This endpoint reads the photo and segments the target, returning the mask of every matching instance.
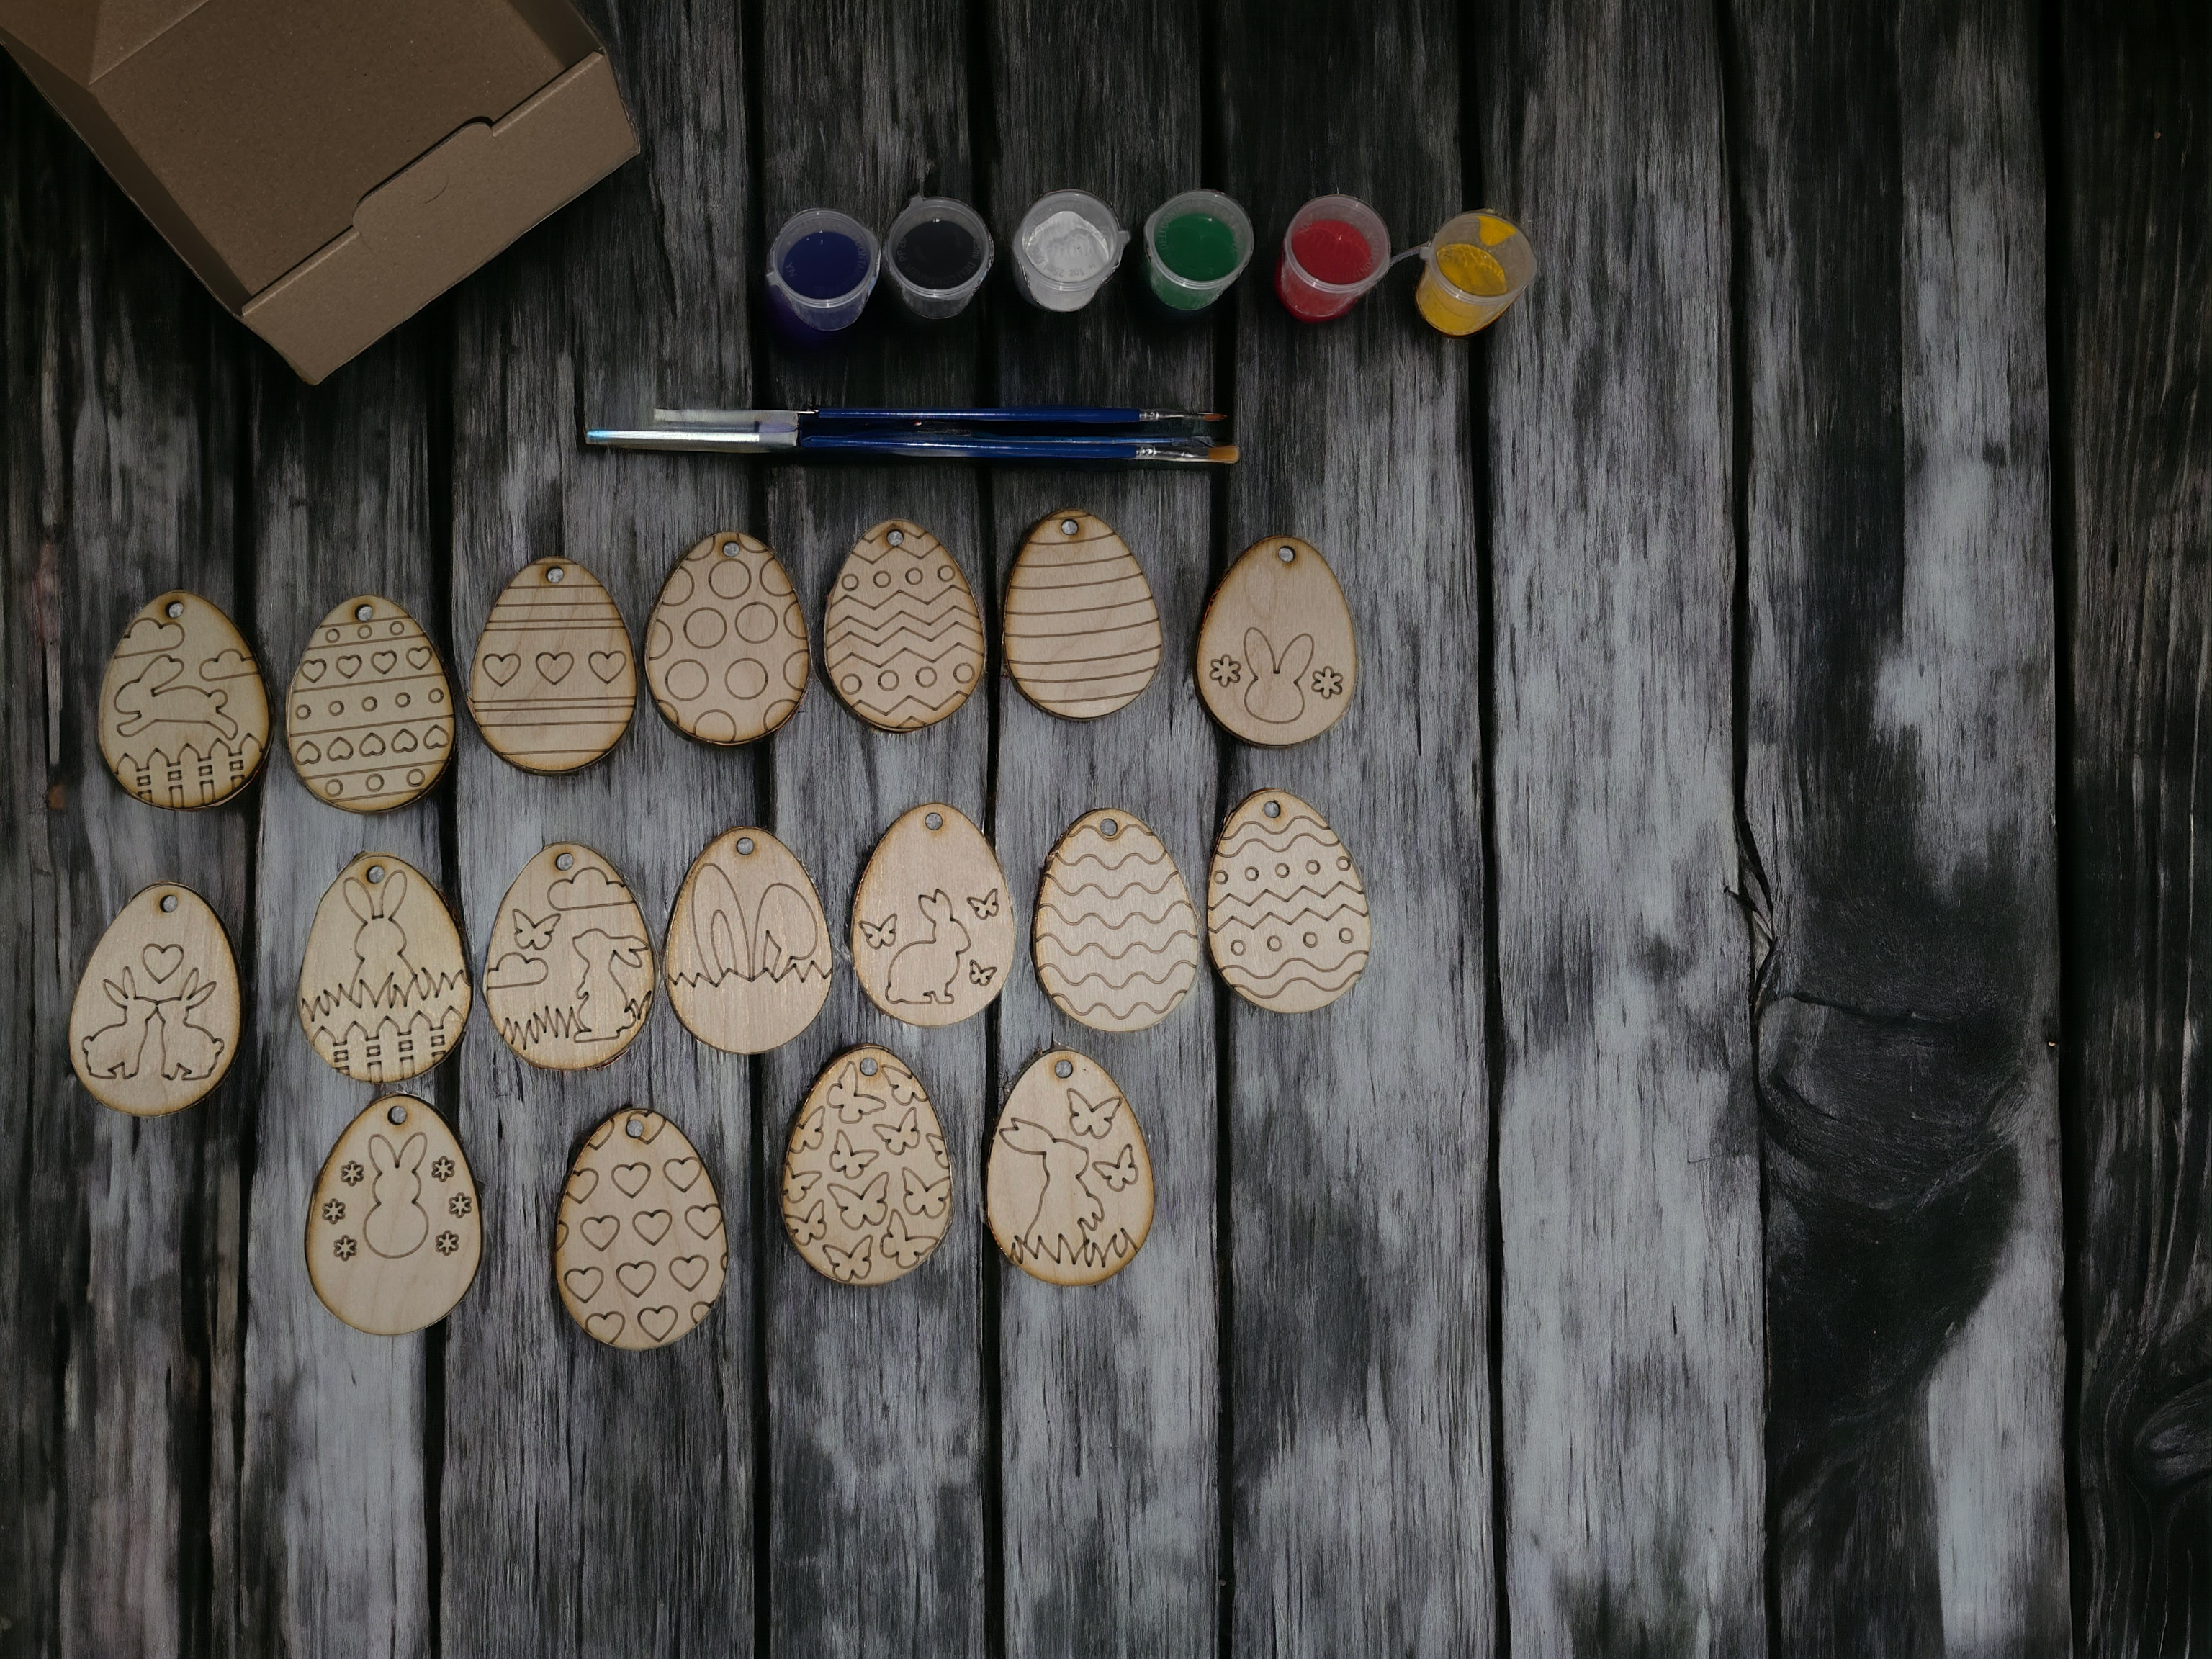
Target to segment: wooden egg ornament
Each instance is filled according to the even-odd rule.
[[[933,803],[909,810],[884,833],[863,872],[854,896],[851,947],[856,976],[871,1000],[884,1012],[909,1024],[925,1027],[950,1025],[981,1012],[1001,993],[1014,955],[1016,937],[1003,869],[987,840],[971,821],[950,805]]]
[[[521,769],[550,774],[581,769],[610,750],[629,724],[636,697],[635,667],[626,629],[614,602],[593,575],[574,560],[556,557],[537,560],[520,571],[494,604],[477,643],[468,691],[469,709],[489,746]]]
[[[437,885],[418,870],[388,854],[366,854],[351,861],[326,890],[317,908],[303,956],[297,994],[300,1023],[320,1058],[343,1075],[368,1084],[398,1082],[426,1073],[450,1053],[465,1027],[471,1003],[465,946]]]
[[[86,1090],[105,1104],[137,1117],[157,1116],[183,1109],[199,1101],[219,1084],[236,1056],[240,1025],[240,991],[234,957],[222,924],[201,896],[177,884],[158,884],[142,890],[118,912],[88,958],[71,1009],[67,1037],[72,1066]]]
[[[455,728],[451,687],[436,650],[411,615],[388,599],[362,594],[334,608],[317,627],[286,693],[286,736],[291,757],[302,781],[318,799],[355,812],[382,811],[412,802],[434,787],[452,755]]]
[[[472,1283],[482,1257],[482,1226],[473,1176],[456,1137],[434,1109],[412,1097],[390,1094],[375,1101],[352,1121],[333,1146],[316,1180],[307,1217],[305,1250],[311,1280],[320,1300],[341,1322],[372,1335],[399,1335],[422,1328],[447,1316]]]
[[[643,1350],[665,1346],[686,1334],[703,1320],[723,1290],[728,1262],[725,1223],[714,1185],[692,1145],[673,1124],[653,1111],[626,1107],[599,1125],[579,1152],[564,1188],[556,1221],[555,1267],[558,1292],[571,1317],[595,1340],[618,1349]]]
[[[842,1285],[884,1285],[915,1269],[938,1247],[951,1224],[951,1172],[941,1126],[921,1084],[905,1063],[883,1048],[862,1045],[839,1054],[817,1079],[794,1119],[782,1168],[781,1210],[787,1233],[801,1256],[820,1274]]]
[[[1147,1149],[1132,1108],[1105,1069],[1082,1054],[1063,1048],[1047,1051],[1025,1068],[1009,1095],[989,1143],[986,1175],[986,1212],[993,1235],[1009,1260],[1035,1279],[1059,1285],[1094,1285],[1113,1276],[1131,1261],[1148,1235],[1154,1207],[1154,1184]]]
[[[957,710],[979,683],[984,664],[984,635],[976,601],[956,561],[934,537],[911,522],[892,520],[872,528],[856,544],[833,586],[825,613],[823,666],[839,696],[862,720],[883,731],[910,731],[941,720]]]
[[[747,1054],[766,1052],[799,1035],[817,1015],[828,994],[835,964],[830,931],[816,889],[797,857],[763,829],[742,828],[719,836],[696,858],[677,896],[664,945],[669,1000],[684,1024],[698,1039],[726,1052]]]
[[[642,915],[626,884],[601,855],[578,843],[549,845],[527,863],[507,891],[494,918],[482,983],[487,1009],[501,1037],[520,1057],[540,1068],[586,1070],[609,1063],[626,1049],[643,1028],[656,984],[653,955]]]
[[[1242,554],[1224,575],[1208,604],[1197,638],[1195,671],[1200,695],[1215,719],[1234,735],[1257,746],[1285,746],[1304,742],[1328,730],[1341,718],[1355,690],[1358,665],[1352,617],[1343,594],[1325,559],[1312,545],[1294,537],[1274,537],[1255,544]]]
[[[1126,811],[1107,809],[1087,813],[1071,826],[1053,849],[1043,872],[1034,921],[1032,950],[1039,981],[1063,1013],[1093,1029],[1128,1033],[1156,1024],[1182,1001],[1196,976],[1200,953],[1198,919],[1182,877],[1166,848],[1147,826]]]
[[[1113,713],[1139,696],[1152,678],[1162,655],[1162,629],[1155,601],[1142,568],[1121,538],[1094,514],[1066,509],[1042,520],[1027,538],[1008,579],[1002,617],[1007,669],[1027,698],[1048,713],[1072,720],[1091,720]]]
[[[99,736],[103,757],[125,790],[149,805],[194,810],[216,805],[242,789],[263,764],[270,734],[270,710],[258,666],[242,636],[220,609],[193,593],[173,591],[154,599],[132,617],[106,666],[98,704]]]
[[[699,542],[672,568],[647,627],[645,677],[657,708],[671,725],[686,735],[707,743],[726,745],[750,743],[777,730],[797,709],[809,678],[808,635],[796,593],[786,571],[766,544],[748,535],[723,532]]]
[[[1229,984],[1250,1003],[1279,1012],[1304,1012],[1326,1006],[1352,989],[1364,970],[1372,945],[1367,897],[1350,854],[1325,819],[1310,805],[1285,792],[1267,789],[1248,797],[1228,817],[1217,841],[1208,884],[1208,932],[1213,962]]]

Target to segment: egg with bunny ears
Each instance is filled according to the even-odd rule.
[[[985,1182],[987,1220],[1007,1259],[1036,1279],[1060,1285],[1096,1285],[1127,1267],[1147,1237],[1154,1209],[1154,1184],[1148,1152],[1133,1109],[1103,1066],[1064,1048],[1042,1054],[1024,1070],[1010,1092],[989,1144]]]
[[[1358,664],[1352,621],[1346,599],[1325,559],[1310,543],[1284,535],[1256,543],[1237,559],[1210,599],[1197,636],[1194,669],[1200,696],[1214,718],[1235,736],[1257,746],[1282,747],[1302,743],[1330,729],[1344,715],[1356,686]]]
[[[388,1095],[375,1101],[348,1126],[325,1158],[311,1196],[306,1227],[306,1255],[311,1281],[326,1308],[346,1324],[372,1334],[399,1336],[445,1318],[473,1281],[482,1255],[481,1217],[472,1175],[456,1136],[432,1108],[407,1096]]]
[[[869,998],[884,1012],[911,1024],[931,1027],[953,1024],[980,1012],[1000,994],[1015,955],[1016,935],[1005,875],[992,847],[975,824],[954,807],[939,801],[915,807],[894,822],[871,856],[854,893],[851,946],[855,975]]]
[[[462,940],[434,882],[392,854],[369,853],[353,859],[327,890],[317,908],[302,959],[297,996],[299,1021],[319,1055],[336,1070],[358,1082],[396,1083],[425,1073],[452,1052],[467,1023],[472,994]]]

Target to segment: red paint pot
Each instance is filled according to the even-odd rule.
[[[1384,275],[1389,265],[1389,235],[1379,216],[1356,198],[1330,194],[1310,200],[1293,217],[1285,233],[1276,272],[1276,293],[1285,308],[1303,321],[1320,322],[1340,316]]]

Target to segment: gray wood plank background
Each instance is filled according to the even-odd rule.
[[[594,0],[645,154],[322,387],[309,389],[220,313],[12,65],[0,70],[0,958],[11,979],[0,1042],[0,1654],[2192,1654],[2212,1628],[2202,837],[2207,800],[2204,372],[2212,20],[2178,0],[2057,5],[1394,0],[1369,8],[967,0]],[[517,773],[465,727],[452,784],[389,818],[356,820],[307,799],[282,752],[237,800],[190,816],[124,798],[98,756],[92,700],[124,620],[172,585],[228,610],[281,689],[315,619],[353,592],[385,591],[422,619],[459,678],[494,597],[528,558],[559,552],[594,570],[639,635],[669,564],[716,529],[763,535],[795,579],[811,629],[854,539],[891,515],[929,525],[968,571],[994,641],[989,682],[943,726],[896,738],[864,728],[819,682],[775,739],[736,752],[689,744],[646,701],[611,757],[566,779]],[[445,882],[477,968],[499,897],[545,841],[583,839],[630,880],[657,940],[690,859],[737,823],[766,824],[807,863],[840,943],[836,987],[803,1037],[752,1062],[706,1050],[663,1008],[617,1063],[565,1079],[522,1066],[482,1020],[420,1092],[456,1124],[483,1191],[486,1264],[451,1319],[395,1342],[359,1336],[316,1304],[298,1252],[302,1204],[329,1143],[371,1096],[313,1058],[292,1009],[307,923],[346,858],[390,849]],[[994,838],[1024,927],[1050,844],[1080,811],[1113,804],[1152,824],[1196,892],[1223,813],[1262,785],[1304,795],[1343,834],[1374,903],[1376,957],[1348,999],[1301,1018],[1252,1009],[1209,974],[1162,1027],[1111,1038],[1062,1019],[1023,960],[986,1018],[923,1033],[877,1014],[844,957],[854,883],[884,828],[924,799],[951,800]],[[1129,223],[1193,183],[1230,190],[1259,229],[1253,270],[1215,315],[1172,324],[1140,294],[1141,246],[1090,311],[1047,318],[996,276],[960,320],[916,325],[889,295],[826,349],[782,341],[757,303],[767,234],[798,207],[838,205],[880,229],[919,191],[974,201],[1004,238],[1043,189],[1094,189]],[[1120,398],[1224,409],[1245,461],[1218,477],[908,466],[771,469],[582,450],[578,423],[664,405]],[[627,1103],[665,1111],[700,1147],[730,1224],[729,1288],[702,1330],[655,1355],[605,1351],[568,1320],[550,1273],[553,1206],[580,1138]],[[866,1295],[828,1285],[788,1249],[773,1200],[790,1114],[831,1054],[881,1040],[917,1066],[955,1148],[956,1225],[921,1273]],[[1101,1288],[1054,1292],[1002,1261],[980,1214],[986,1138],[1023,1064],[1053,1041],[1093,1054],[1128,1091],[1156,1162],[1158,1218],[1138,1262]],[[204,892],[236,943],[252,1032],[226,1085],[190,1113],[140,1123],[92,1103],[70,1077],[64,1031],[82,963],[117,908],[162,878]],[[1323,548],[1355,611],[1364,676],[1346,721],[1301,750],[1249,750],[1206,719],[1188,660],[1211,583],[1251,540],[1283,532]],[[1131,708],[1086,726],[1052,720],[1000,676],[995,614],[1023,534],[1070,504],[1113,523],[1148,571],[1167,630],[1160,675]],[[1514,313],[1469,344],[1425,330],[1401,270],[1340,324],[1299,327],[1267,290],[1289,213],[1322,190],[1361,194],[1408,247],[1461,207],[1495,204],[1529,226],[1545,273]]]

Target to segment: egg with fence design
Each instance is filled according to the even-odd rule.
[[[1212,716],[1235,736],[1258,746],[1286,746],[1317,737],[1340,720],[1357,687],[1358,659],[1351,611],[1328,562],[1316,548],[1297,537],[1269,537],[1245,550],[1224,576],[1209,601],[1197,638],[1194,670],[1200,695]]]
[[[1063,1012],[1095,1030],[1134,1032],[1160,1022],[1182,1002],[1196,977],[1200,952],[1198,920],[1185,884],[1167,848],[1147,826],[1124,811],[1108,809],[1088,812],[1067,830],[1048,860],[1040,884],[1031,944],[1039,981]]]
[[[1127,705],[1149,684],[1163,652],[1158,612],[1145,573],[1122,538],[1093,514],[1071,508],[1048,515],[1031,530],[1008,578],[1002,617],[1006,668],[1026,696],[1048,713],[1078,720],[1099,718]]]
[[[373,1334],[397,1335],[422,1328],[446,1316],[471,1285],[482,1256],[482,1225],[473,1176],[455,1134],[431,1107],[407,1096],[386,1096],[374,1102],[348,1126],[325,1158],[311,1195],[306,1224],[306,1255],[312,1284],[328,1310],[351,1327]]]
[[[653,953],[641,912],[626,884],[604,856],[578,843],[560,842],[544,848],[517,875],[494,915],[481,983],[487,1010],[501,1037],[519,1056],[537,1066],[575,1071],[605,1065],[624,1051],[644,1027],[657,981]]]
[[[1015,929],[1004,872],[988,842],[973,823],[954,808],[940,801],[914,808],[893,823],[869,859],[854,894],[851,950],[855,975],[868,996],[882,1011],[913,1025],[950,1025],[982,1011],[1002,992],[1015,954]]]
[[[325,890],[311,926],[299,975],[297,1005],[301,1025],[322,1060],[345,1076],[368,1083],[393,1083],[424,1073],[452,1051],[465,1027],[472,1000],[463,943],[436,884],[418,870],[388,854],[363,854],[351,861]]]
[[[657,707],[670,724],[690,737],[716,744],[747,744],[776,731],[797,709],[809,678],[808,636],[797,595],[780,562],[764,544],[748,535],[722,532],[697,543],[672,568],[647,626],[645,676]]]
[[[574,560],[544,557],[519,571],[494,604],[478,640],[468,690],[469,709],[486,742],[506,760],[526,770],[558,774],[586,766],[611,750],[630,722],[636,698],[635,666],[624,623],[610,595],[592,574]]]
[[[1228,817],[1218,838],[1208,881],[1207,922],[1212,957],[1225,981],[1248,1001],[1278,1012],[1302,1012],[1322,1008],[1347,993],[1359,978],[1369,958],[1371,939],[1367,896],[1349,852],[1321,814],[1286,792],[1268,790],[1249,796]]]
[[[656,1112],[625,1107],[599,1124],[586,1139],[571,1168],[556,1214],[554,1260],[557,1291],[572,1319],[594,1339],[615,1348],[641,1350],[668,1346],[704,1320],[725,1285],[727,1261],[726,1231],[715,1188],[696,1149],[673,1124]]]
[[[859,1285],[884,1285],[914,1270],[939,1246],[951,1222],[952,1174],[942,1127],[923,1087],[910,1068],[887,1049],[869,1044],[846,1050],[830,1061],[801,1103],[788,1136],[781,1175],[781,1212],[788,1237],[804,1260],[818,1273],[837,1283]]]
[[[177,884],[157,884],[143,890],[119,910],[88,957],[72,1006],[67,1033],[71,1065],[84,1088],[104,1104],[137,1117],[161,1115],[190,1107],[217,1086],[236,1058],[241,1019],[240,988],[234,954],[222,923],[201,896]]]
[[[943,720],[957,710],[979,683],[984,663],[984,636],[975,599],[957,562],[937,538],[910,521],[890,520],[873,527],[856,544],[833,586],[824,617],[824,669],[841,699],[860,718],[883,731],[908,731]]]
[[[316,628],[286,692],[286,737],[291,757],[301,781],[318,799],[356,812],[380,811],[409,803],[432,789],[451,757],[455,730],[451,688],[435,649],[417,622],[396,603],[378,596],[363,594],[335,607]]]
[[[182,809],[207,808],[228,799],[250,781],[266,756],[270,713],[257,662],[231,620],[209,601],[190,592],[171,592],[154,599],[133,616],[107,665],[98,702],[98,732],[103,757],[125,790],[149,805]]]
[[[1131,1262],[1148,1236],[1154,1209],[1153,1177],[1147,1149],[1133,1108],[1103,1066],[1070,1049],[1054,1049],[1040,1055],[1019,1076],[1000,1114],[989,1144],[986,1179],[986,1212],[994,1237],[1010,1261],[1036,1279],[1061,1285],[1094,1285],[1111,1277]]]

